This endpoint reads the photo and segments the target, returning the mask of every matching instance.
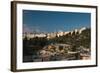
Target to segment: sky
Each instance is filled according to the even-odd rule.
[[[60,12],[56,11],[58,12],[54,11],[44,11],[28,10],[23,10],[23,32],[34,32],[32,31],[41,32],[50,32],[48,33],[52,32],[65,31],[70,31],[76,29],[78,29],[84,27],[90,27],[91,25],[91,14],[89,13],[84,13],[80,12],[82,13],[72,12]]]

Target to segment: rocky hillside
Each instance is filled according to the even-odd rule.
[[[60,60],[71,60],[69,59],[73,60],[77,60],[81,59],[81,56],[86,57],[84,56],[90,57],[91,43],[91,30],[90,28],[86,28],[86,29],[81,32],[81,33],[73,31],[73,33],[71,33],[71,32],[65,35],[57,37],[56,35],[56,37],[51,39],[47,39],[46,37],[42,38],[38,38],[38,37],[30,39],[31,40],[27,39],[27,37],[23,39],[23,62],[27,62],[40,61],[45,61]]]

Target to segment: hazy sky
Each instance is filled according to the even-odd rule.
[[[30,32],[34,31],[43,32],[49,32],[62,31],[60,30],[64,31],[68,31],[79,28],[84,27],[90,27],[91,21],[91,14],[89,13],[84,13],[68,12],[63,12],[47,11],[43,11],[27,10],[23,10],[23,28],[24,32]]]

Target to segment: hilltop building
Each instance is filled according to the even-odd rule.
[[[27,37],[29,39],[37,37],[42,38],[43,37],[47,37],[45,38],[49,39],[62,36],[64,35],[68,35],[70,32],[72,36],[74,34],[72,33],[77,34],[81,34],[85,29],[86,31],[86,27],[84,27],[80,29],[76,29],[72,31],[68,31],[64,32],[62,31],[49,33],[27,33],[23,34],[23,38]]]

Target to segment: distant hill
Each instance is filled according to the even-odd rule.
[[[87,28],[84,30],[79,34],[79,33],[78,31],[76,34],[74,30],[72,34],[70,33],[66,35],[58,37],[56,37],[52,39],[48,40],[51,41],[54,43],[62,43],[66,44],[75,45],[77,47],[82,46],[88,48],[90,48],[91,43],[90,45],[91,41],[91,29],[89,28]]]

